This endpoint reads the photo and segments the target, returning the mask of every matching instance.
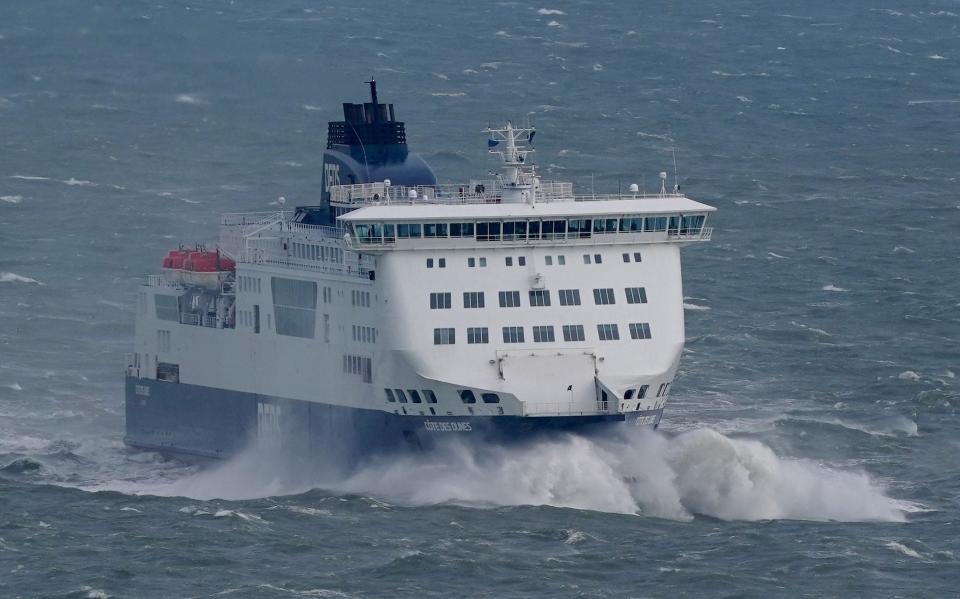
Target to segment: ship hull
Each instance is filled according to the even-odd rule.
[[[194,385],[127,376],[125,387],[126,431],[125,444],[142,449],[210,458],[228,458],[250,448],[280,450],[302,459],[314,460],[336,468],[350,468],[375,455],[427,449],[444,439],[458,436],[470,441],[506,443],[527,441],[538,436],[568,432],[589,435],[620,425],[657,427],[663,409],[616,414],[541,416],[460,416],[396,414],[379,410],[365,409]],[[407,410],[430,409],[424,405],[408,405]]]

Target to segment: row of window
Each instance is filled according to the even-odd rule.
[[[330,247],[312,244],[307,244],[295,242],[292,245],[291,252],[294,257],[306,260],[323,261],[327,261],[339,263],[343,263],[343,250],[335,247]]]
[[[348,374],[361,375],[362,381],[368,383],[372,382],[372,358],[353,355],[343,355],[343,371]]]
[[[163,330],[157,329],[157,352],[169,352],[171,349],[171,330]]]
[[[705,222],[706,215],[700,214],[688,215],[654,216],[629,215],[616,218],[590,218],[449,223],[353,223],[351,232],[362,243],[374,243],[393,242],[397,239],[418,238],[474,238],[478,241],[496,241],[578,239],[589,238],[596,235],[649,232],[666,232],[670,234],[690,235],[699,233]]]
[[[365,291],[351,290],[351,305],[356,306],[366,307],[370,307],[370,299],[371,295],[369,291]]]
[[[550,343],[556,341],[554,325],[536,325],[531,327],[533,335],[533,343]],[[585,341],[584,325],[579,324],[561,325],[563,340],[567,342],[580,342]],[[522,343],[526,342],[524,326],[503,326],[502,331],[502,338],[504,343]],[[599,341],[613,341],[620,340],[620,332],[618,324],[614,323],[596,324]],[[490,342],[489,327],[467,327],[467,344],[486,344]],[[434,328],[434,345],[452,345],[456,343],[456,328]],[[628,328],[631,339],[636,340],[652,339],[652,335],[649,323],[629,323]]]
[[[566,264],[566,255],[546,255],[544,258],[544,265],[549,266],[556,264],[561,266]],[[516,257],[516,262],[513,256],[505,256],[504,261],[506,266],[526,266],[526,256],[521,256]],[[585,264],[602,264],[602,254],[583,254],[583,260]],[[625,263],[631,262],[632,255],[632,261],[638,263],[642,261],[642,256],[640,252],[634,252],[632,253],[623,253],[622,258]],[[426,258],[426,268],[433,268],[436,261],[438,268],[446,268],[446,258],[441,258],[437,259],[431,258]],[[479,267],[486,267],[487,263],[486,257],[475,258],[471,257],[467,259],[468,267],[476,267],[479,261]]]
[[[237,281],[240,292],[252,292],[261,293],[261,279],[257,277],[247,276],[238,276]]]
[[[452,309],[452,294],[448,292],[430,292],[429,297],[430,309]],[[530,307],[544,307],[551,306],[551,295],[549,290],[530,290],[528,295]],[[558,293],[560,306],[570,306],[581,305],[580,289],[560,289]],[[463,308],[485,308],[485,294],[481,291],[463,292]],[[616,304],[614,288],[593,289],[594,305],[611,305]],[[624,289],[627,304],[636,304],[647,303],[647,295],[644,287],[629,287]],[[498,298],[500,307],[520,307],[520,291],[499,291]]]
[[[352,326],[353,341],[360,342],[376,343],[377,334],[377,330],[373,327],[357,325]]]
[[[437,404],[437,399],[436,395],[433,390],[425,389],[421,390],[411,389],[407,389],[406,392],[402,389],[396,388],[395,389],[385,388],[384,391],[388,402],[395,403],[408,403],[408,396],[410,403],[415,403],[419,404],[425,402],[429,404]]]

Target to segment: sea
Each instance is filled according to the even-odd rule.
[[[0,598],[204,597],[948,597],[960,595],[960,266],[960,127],[960,3],[956,0],[757,1],[568,0],[492,2],[297,0],[5,0],[0,3]],[[679,375],[659,430],[630,430],[597,438],[559,437],[516,446],[448,444],[433,452],[383,457],[343,477],[310,474],[274,455],[248,454],[224,463],[197,463],[124,446],[123,371],[132,343],[136,287],[177,244],[216,243],[219,214],[318,202],[327,121],[340,119],[341,103],[365,101],[371,77],[407,126],[408,140],[445,182],[464,180],[490,170],[483,128],[509,119],[538,128],[536,159],[545,177],[572,181],[582,193],[659,188],[661,171],[688,196],[717,207],[712,241],[685,248],[683,267],[687,343]]]

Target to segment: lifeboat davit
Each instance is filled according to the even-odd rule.
[[[168,273],[168,278],[185,284],[215,289],[236,269],[235,261],[221,254],[219,250],[211,251],[201,249],[192,251],[191,250],[171,250],[164,259],[163,264],[164,273]]]

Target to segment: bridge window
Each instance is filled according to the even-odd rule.
[[[385,388],[384,390],[387,400],[387,401],[392,403],[396,402],[396,399],[392,390],[388,388]]]
[[[614,290],[610,288],[593,289],[594,300],[596,305],[606,305],[615,304],[615,299]]]
[[[649,339],[652,337],[649,323],[630,323],[629,326],[631,338],[636,340],[645,339]]]
[[[467,340],[468,344],[485,344],[489,343],[489,333],[487,327],[472,327],[467,329]]]
[[[634,397],[635,391],[634,389],[629,389],[625,391],[624,396],[624,400],[630,400]]]
[[[396,226],[393,224],[384,224],[383,227],[384,242],[394,242],[396,237]],[[325,248],[321,247],[321,255],[323,255],[323,251]]]
[[[644,399],[646,395],[649,388],[649,385],[643,385],[638,389],[637,398],[638,399]]]
[[[628,304],[647,303],[647,295],[644,287],[635,287],[631,288],[626,288],[625,291]]]
[[[463,403],[468,404],[476,404],[476,398],[472,390],[466,389],[464,390],[459,390],[459,395]]]
[[[534,342],[555,342],[554,328],[553,326],[534,326],[533,328]]]
[[[531,290],[529,293],[530,307],[543,307],[551,305],[549,290]]]
[[[507,326],[502,329],[504,343],[524,343],[524,332],[523,327],[515,326]]]
[[[622,233],[633,233],[642,231],[644,218],[639,217],[625,217],[620,219],[619,226],[619,231]]]
[[[479,241],[496,241],[501,239],[501,222],[481,222],[476,224],[476,239]]]
[[[591,237],[592,219],[570,219],[568,222],[568,232],[570,238],[587,238]]]
[[[426,399],[427,403],[437,404],[437,398],[434,392],[428,389],[424,389],[423,394]]]
[[[475,236],[475,227],[474,223],[449,223],[449,229],[450,237],[469,237],[471,238]]]
[[[576,305],[581,305],[579,289],[561,289],[558,293],[561,306]]]
[[[409,395],[412,403],[422,403],[422,399],[418,391],[412,389],[408,389],[407,392]]]
[[[542,221],[542,237],[544,240],[557,239],[562,239],[565,237],[566,229],[566,220],[550,220],[548,221]]]
[[[528,223],[528,239],[537,240],[541,238],[541,227],[539,221],[532,221]]]
[[[620,338],[617,324],[597,324],[598,335],[600,340],[619,340]]]
[[[649,232],[665,231],[667,228],[667,217],[646,217],[644,224],[644,231]]]
[[[447,223],[426,223],[423,227],[423,237],[428,238],[447,237],[448,226]]]
[[[493,393],[483,393],[482,398],[484,403],[499,403],[500,399],[498,395]]]
[[[420,238],[422,231],[421,224],[416,223],[397,224],[397,234],[398,238]]]
[[[439,345],[444,345],[455,344],[455,328],[434,328],[434,344]]]
[[[447,292],[436,292],[434,293],[430,293],[430,309],[451,309],[451,293]]]
[[[403,390],[399,389],[394,389],[394,393],[396,396],[397,400],[401,403],[407,403],[407,399],[405,394],[404,394]]]
[[[519,291],[499,291],[499,303],[500,307],[520,307],[520,298]]]
[[[583,325],[574,324],[572,325],[563,325],[562,328],[564,340],[570,342],[579,342],[585,340],[584,328]]]
[[[503,222],[503,233],[502,237],[504,241],[517,240],[522,240],[526,238],[527,225],[526,221],[519,221],[515,222]]]
[[[463,292],[463,302],[464,308],[485,308],[484,292]]]
[[[593,219],[593,234],[600,234],[617,233],[618,219],[615,218],[611,219]]]

